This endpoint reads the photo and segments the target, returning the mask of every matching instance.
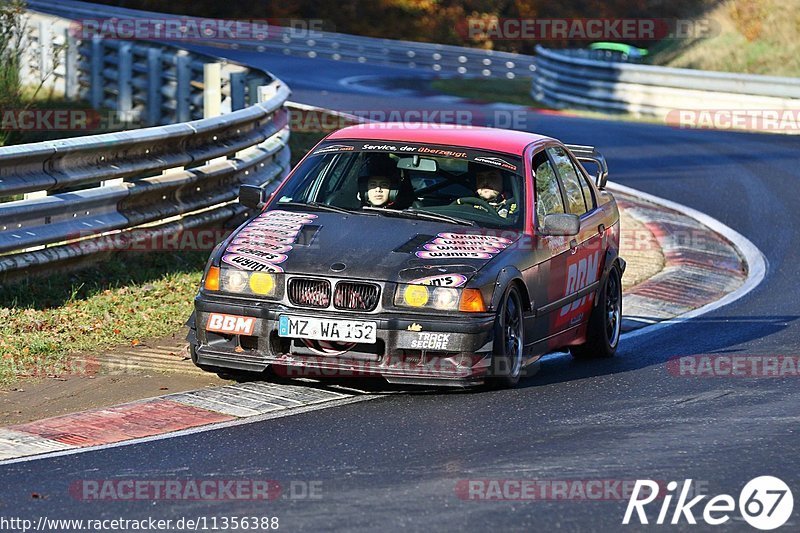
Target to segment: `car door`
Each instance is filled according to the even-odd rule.
[[[538,264],[533,277],[528,284],[534,307],[536,317],[529,338],[535,341],[541,341],[559,332],[557,321],[560,308],[555,306],[564,298],[565,294],[567,260],[570,254],[569,238],[561,236],[547,236],[540,234],[544,218],[548,214],[566,213],[564,194],[553,164],[546,151],[543,149],[533,154],[531,166],[534,192],[535,207],[533,211],[536,251],[543,259]]]
[[[597,207],[597,203],[583,173],[563,146],[549,146],[546,151],[556,171],[564,196],[564,202],[567,213],[574,214],[580,217],[581,227],[579,234],[569,238],[569,250],[565,264],[565,279],[562,293],[566,302],[557,312],[552,326],[559,331],[583,325],[587,322],[591,311],[602,266],[602,237],[606,229],[602,224],[602,212]]]

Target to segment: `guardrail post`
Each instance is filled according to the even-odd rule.
[[[191,111],[190,107],[191,101],[191,59],[186,53],[180,54],[176,55],[176,69],[177,83],[175,99],[176,99],[176,122],[186,122],[191,120]]]
[[[258,86],[255,92],[257,95],[257,103],[260,103],[268,100],[274,96],[277,93],[279,85],[275,84],[268,85]],[[256,102],[253,102],[254,105]]]
[[[77,41],[69,29],[64,29],[65,51],[64,55],[65,61],[65,95],[67,99],[72,100],[77,99],[79,91],[78,72],[78,52]]]
[[[102,73],[104,62],[104,48],[102,38],[98,35],[92,36],[90,63],[91,61],[90,84],[90,103],[93,108],[100,109],[103,103],[104,86],[102,80]]]
[[[133,89],[132,84],[132,43],[126,42],[120,44],[118,51],[118,87],[117,110],[118,115],[123,122],[130,122],[132,119],[132,93]]]
[[[39,198],[46,197],[47,195],[47,191],[35,191],[33,192],[26,193],[23,195],[23,199],[26,200]]]
[[[162,94],[161,90],[163,81],[163,71],[161,50],[149,47],[147,57],[148,77],[147,82],[146,125],[151,126],[161,124],[162,120]]]
[[[51,56],[52,36],[50,31],[50,27],[44,20],[40,20],[38,25],[39,53],[39,81],[42,82],[46,79],[51,65]]]
[[[245,88],[246,74],[243,72],[230,72],[230,85],[231,107],[231,111],[242,109],[246,106],[245,97],[246,99]]]
[[[259,87],[264,83],[263,79],[256,78],[252,78],[247,81],[248,93],[248,105],[252,106],[261,101],[259,98]]]
[[[209,118],[221,115],[222,86],[221,71],[221,63],[206,63],[204,66],[204,87],[203,94],[204,118]]]

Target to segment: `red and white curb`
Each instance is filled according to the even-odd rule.
[[[96,449],[134,441],[138,442],[208,430],[243,422],[273,418],[380,397],[359,394],[355,391],[323,389],[317,387],[257,382],[249,382],[180,393],[26,423],[0,429],[0,464],[44,454],[50,456],[76,452],[88,448]]]
[[[627,331],[623,338],[631,338],[694,318],[734,302],[754,289],[766,277],[767,263],[763,254],[749,239],[717,220],[692,208],[619,184],[609,183],[608,188],[617,194],[635,197],[636,201],[627,207],[627,212],[645,224],[653,233],[665,256],[666,267],[653,277],[627,291],[623,298],[623,326]],[[624,204],[625,200],[622,196],[619,201]]]

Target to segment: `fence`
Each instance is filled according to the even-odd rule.
[[[534,100],[556,108],[573,107],[665,117],[673,110],[690,109],[728,109],[732,110],[753,109],[790,110],[800,108],[800,79],[669,68],[635,64],[602,61],[585,57],[585,50],[553,50],[537,47],[532,93]]]
[[[270,28],[269,36],[261,40],[216,39],[214,44],[262,52],[276,52],[284,55],[393,66],[423,70],[434,74],[502,78],[531,77],[533,68],[533,57],[527,55],[437,44],[375,38],[319,31],[294,30],[275,26]],[[96,20],[102,18],[120,18],[146,20],[155,17],[160,21],[178,17],[174,15],[168,15],[75,1],[64,1],[57,4],[42,0],[28,0],[30,6],[43,12],[52,13],[68,18]]]
[[[134,42],[93,40],[89,43],[69,43],[69,35],[51,21],[43,33],[41,20],[34,17],[24,76],[34,82],[46,73],[40,60],[52,52],[63,56],[64,64],[46,83],[76,98],[83,94],[122,115],[161,122],[207,114],[206,118],[153,127],[25,145],[0,147],[0,196],[23,195],[25,199],[0,203],[0,274],[50,266],[56,262],[85,258],[115,242],[123,245],[133,229],[145,228],[151,236],[220,223],[243,214],[244,208],[235,202],[240,184],[276,184],[289,168],[287,86],[265,73],[167,47]],[[48,35],[63,34],[68,46],[47,46]],[[152,71],[153,63],[178,67]],[[226,72],[228,90],[221,91]],[[257,88],[254,80],[267,82]]]

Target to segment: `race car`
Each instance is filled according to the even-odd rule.
[[[577,358],[612,357],[619,345],[622,307],[621,280],[626,264],[619,255],[620,217],[614,197],[606,190],[607,168],[604,158],[593,147],[565,145],[555,139],[527,132],[477,127],[383,123],[352,126],[334,132],[318,143],[277,187],[241,186],[240,201],[255,213],[215,249],[209,260],[188,326],[192,361],[202,369],[218,373],[280,371],[290,376],[381,376],[392,384],[513,387],[542,354],[567,349]],[[597,167],[591,175],[582,163]]]

